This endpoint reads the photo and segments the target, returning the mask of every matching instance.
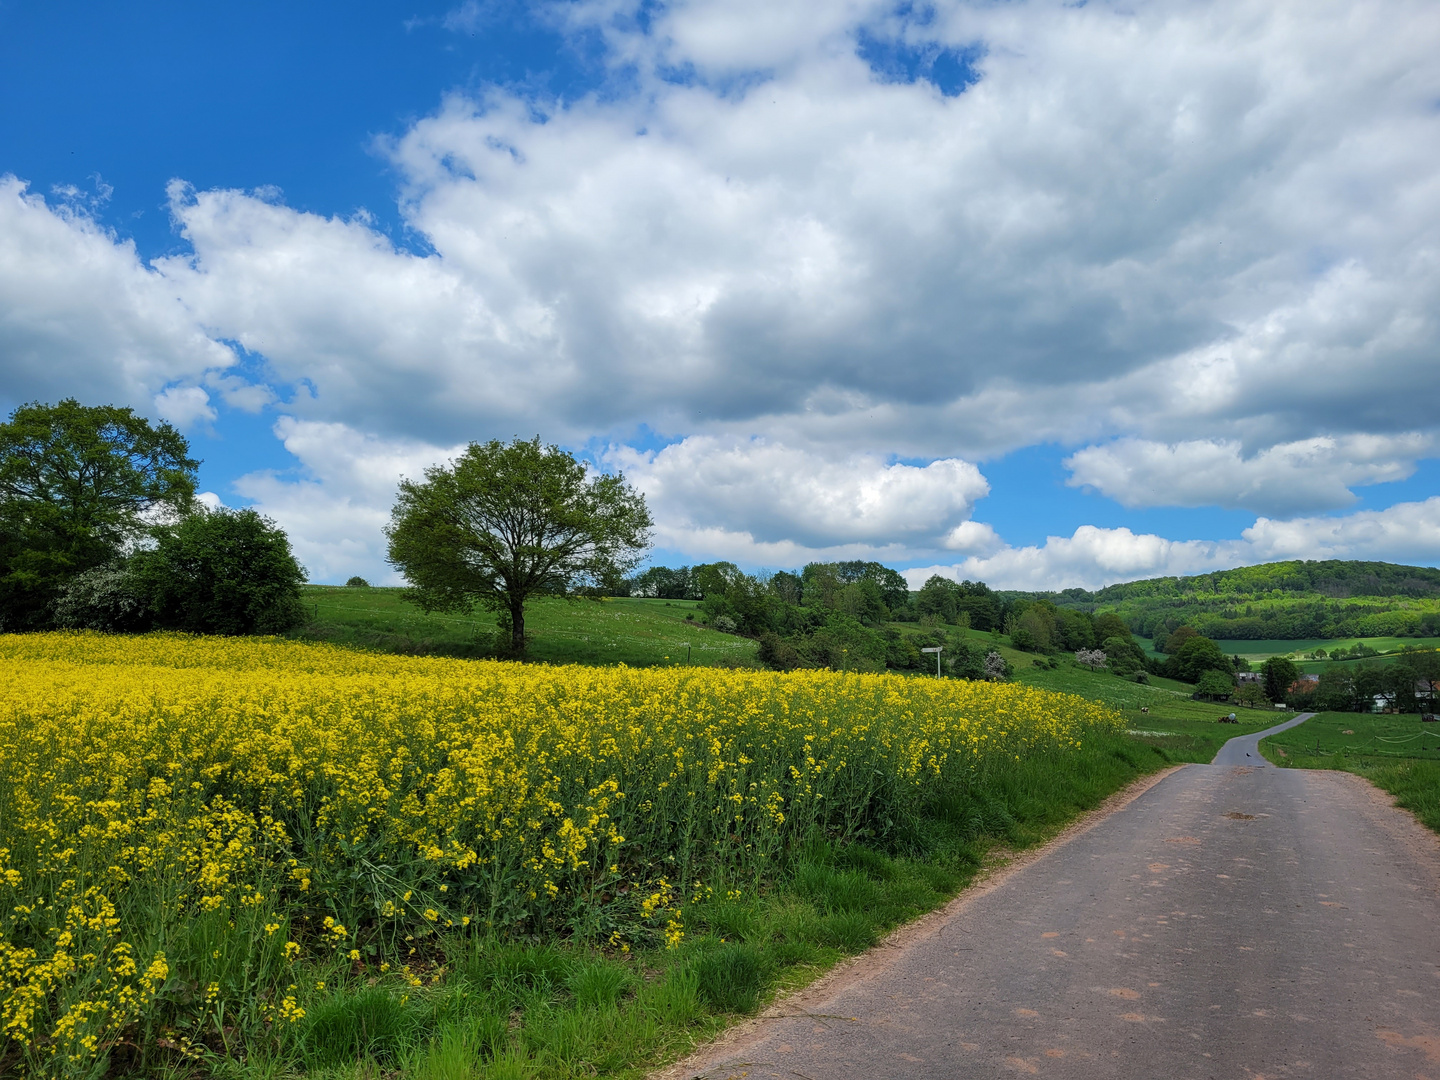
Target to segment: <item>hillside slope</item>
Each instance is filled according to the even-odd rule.
[[[1112,585],[1094,592],[1078,589],[1030,596],[1047,598],[1058,606],[1118,612],[1135,633],[1153,639],[1185,624],[1216,640],[1285,640],[1366,637],[1426,637],[1440,635],[1440,569],[1373,562],[1328,560],[1279,562],[1187,577],[1163,577]]]

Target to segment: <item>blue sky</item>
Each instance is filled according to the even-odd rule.
[[[1432,3],[936,3],[932,4],[588,1],[496,3],[0,5],[0,408],[66,396],[125,403],[182,427],[203,459],[202,485],[227,505],[256,505],[285,526],[315,580],[387,579],[382,531],[396,483],[474,439],[539,434],[631,476],[655,510],[657,559],[791,567],[813,558],[873,557],[914,572],[985,578],[1002,587],[1066,587],[1290,557],[1440,562],[1440,324],[1440,16]]]

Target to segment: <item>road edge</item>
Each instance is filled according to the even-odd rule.
[[[715,1037],[692,1048],[683,1058],[647,1074],[647,1080],[703,1080],[705,1065],[720,1053],[756,1034],[771,1021],[811,1011],[806,1006],[841,989],[887,970],[911,944],[942,931],[945,924],[979,899],[1129,805],[1164,780],[1194,763],[1182,763],[1139,777],[1106,798],[1092,810],[1081,813],[1046,842],[1017,851],[994,848],[975,878],[947,903],[896,928],[868,951],[846,958],[805,986],[782,992],[763,1012],[730,1026]]]

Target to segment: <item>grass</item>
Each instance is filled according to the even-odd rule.
[[[1421,724],[1418,715],[1382,715],[1350,713],[1321,713],[1301,726],[1262,740],[1259,748],[1268,760],[1281,767],[1342,770],[1358,774],[1395,796],[1398,805],[1414,812],[1421,823],[1440,833],[1440,725]]]
[[[571,602],[543,597],[527,604],[528,657],[541,662],[649,666],[690,663],[696,666],[754,665],[756,642],[698,625],[700,616],[696,602],[622,598]],[[427,614],[404,599],[401,588],[326,586],[306,586],[303,599],[310,607],[310,622],[291,635],[298,638],[359,646],[393,653],[481,658],[497,655],[501,642],[495,616],[491,611],[468,616]]]
[[[404,1076],[416,1080],[567,1080],[598,1076],[637,1078],[682,1054],[783,991],[809,983],[844,957],[867,950],[889,930],[948,901],[997,853],[1038,843],[1136,777],[1166,765],[1166,755],[1122,736],[1103,736],[1072,753],[996,765],[979,782],[951,791],[930,808],[915,831],[886,850],[813,838],[779,877],[757,893],[714,882],[711,897],[684,910],[685,934],[677,946],[620,951],[578,942],[449,938],[431,960],[432,979],[418,988],[342,965],[306,973],[305,1017],[278,1052],[241,1059],[215,1056],[203,1064],[209,1072],[239,1080],[292,1076],[347,1078]]]
[[[1311,639],[1293,640],[1279,639],[1257,640],[1218,640],[1217,645],[1228,655],[1240,655],[1255,664],[1273,656],[1286,656],[1297,661],[1304,660],[1307,654],[1323,647],[1327,652],[1337,648],[1348,649],[1358,644],[1365,645],[1379,653],[1397,652],[1403,647],[1440,648],[1440,638],[1407,638],[1387,636],[1383,637],[1355,637],[1331,639]]]
[[[1062,657],[1057,668],[1037,666],[1026,653],[1028,665],[1017,668],[1015,679],[1040,688],[1077,695],[1108,704],[1124,714],[1132,738],[1163,751],[1172,761],[1209,763],[1227,739],[1280,723],[1291,713],[1269,709],[1249,709],[1230,703],[1201,702],[1190,699],[1194,689],[1192,685],[1150,675],[1148,683],[1140,684],[1103,672],[1093,671]],[[1235,711],[1238,724],[1218,724],[1218,717]]]

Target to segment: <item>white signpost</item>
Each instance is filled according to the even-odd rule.
[[[936,655],[937,667],[937,677],[941,677],[941,659],[939,654],[943,651],[943,646],[935,646],[933,647],[922,647],[920,651],[923,653],[932,653]]]

